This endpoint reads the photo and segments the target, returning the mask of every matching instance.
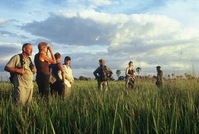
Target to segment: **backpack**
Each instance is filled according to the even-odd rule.
[[[100,66],[100,71],[99,76],[100,74],[100,79],[101,81],[105,81],[109,80],[109,71],[106,66],[102,66],[101,68]]]
[[[50,78],[49,79],[51,84],[56,83],[54,82],[58,81],[62,80],[61,70],[59,70],[58,64],[60,63],[55,63],[57,64],[50,64],[49,66]]]
[[[24,64],[25,64],[23,60],[23,55],[21,54],[17,54],[20,56],[20,60],[21,66],[20,68],[23,68]],[[18,74],[16,73],[10,72],[10,76],[9,79],[12,84],[13,82],[13,81],[15,74]],[[29,66],[31,70],[32,68],[33,70],[34,66],[32,62],[30,57],[28,57],[30,61],[30,65]]]

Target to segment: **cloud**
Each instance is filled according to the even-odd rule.
[[[177,20],[183,24],[185,26],[187,26],[199,29],[199,26],[197,22],[199,21],[198,13],[199,11],[198,7],[199,5],[199,1],[193,0],[169,0],[165,2],[164,6],[163,6],[160,8],[155,8],[149,11],[149,13],[154,14],[165,15],[169,17]]]
[[[1,14],[0,25],[1,44],[0,49],[5,51],[0,55],[7,59],[13,54],[20,52],[21,47],[15,47],[12,45],[27,41],[32,43],[34,47],[33,54],[37,52],[37,44],[41,41],[46,41],[53,46],[55,52],[60,52],[64,56],[68,55],[72,57],[72,65],[76,74],[92,74],[92,72],[98,65],[98,60],[102,58],[106,59],[108,65],[114,70],[119,69],[124,70],[130,60],[134,61],[135,67],[140,66],[144,72],[151,73],[156,73],[155,66],[160,65],[163,67],[164,71],[169,73],[176,69],[188,70],[192,66],[199,68],[197,64],[199,60],[198,53],[199,34],[198,15],[197,16],[199,2],[193,0],[187,1],[181,0],[171,1],[173,0],[163,1],[150,0],[142,1],[124,1],[102,0],[66,0],[61,0],[57,2],[50,0],[46,3],[45,0],[41,1],[13,2],[10,9],[7,5],[7,1],[3,0],[0,10],[3,14]],[[23,5],[19,12],[13,12],[15,6]],[[8,9],[11,13],[4,15]],[[15,20],[15,22],[5,21],[8,20]],[[3,64],[5,60],[0,63]]]
[[[89,0],[87,1],[95,5],[99,6],[106,5],[110,5],[111,3],[111,1],[109,0]]]
[[[198,53],[197,49],[194,49],[199,42],[198,38],[199,34],[197,30],[185,27],[179,22],[166,16],[146,14],[133,14],[129,15],[121,14],[115,14],[113,15],[105,13],[101,13],[91,10],[80,12],[65,12],[53,14],[47,19],[43,21],[30,23],[21,28],[37,36],[49,39],[52,42],[62,44],[68,48],[69,50],[71,45],[73,48],[70,52],[75,58],[74,63],[82,63],[80,64],[74,64],[76,68],[84,67],[87,68],[93,67],[92,63],[102,57],[108,60],[115,69],[120,68],[125,68],[130,59],[134,61],[136,66],[141,66],[145,68],[154,68],[154,66],[171,64],[177,67],[182,63],[184,64],[187,55],[191,59],[199,60],[199,56],[193,57]],[[95,45],[98,50],[106,49],[108,50],[101,54],[98,52],[91,53],[96,49],[88,49]],[[183,60],[181,53],[187,53],[191,46],[194,46],[190,55],[186,54]],[[177,60],[180,64],[174,64]],[[86,54],[82,52],[86,50]]]
[[[22,34],[14,33],[13,33],[6,31],[0,31],[0,33],[1,37],[5,38],[5,37],[9,38],[7,37],[11,38],[9,37],[13,38],[16,38],[27,39],[28,37]]]
[[[21,44],[17,44],[2,42],[0,42],[0,50],[4,50],[2,51],[1,51],[0,55],[1,59],[1,63],[3,61],[9,60],[7,59],[11,58],[12,55],[13,57],[13,55],[21,52],[21,48],[23,46]]]
[[[4,27],[4,26],[8,25],[9,21],[1,19],[0,20],[0,27]]]
[[[110,35],[115,32],[115,25],[108,23],[101,22],[99,21],[100,17],[96,16],[101,14],[99,13],[92,14],[92,11],[91,14],[86,13],[85,14],[79,13],[74,16],[71,17],[71,14],[66,14],[65,16],[59,15],[51,15],[47,20],[39,22],[33,22],[26,25],[21,28],[34,35],[35,35],[52,40],[54,42],[71,45],[83,45],[87,46],[94,45],[106,45],[110,44],[110,39],[111,39]],[[104,13],[100,16],[103,17]],[[94,19],[91,17],[95,17]],[[110,17],[107,18],[110,19]]]

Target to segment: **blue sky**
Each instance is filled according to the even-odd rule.
[[[1,77],[7,78],[8,74],[3,69],[10,57],[21,52],[21,45],[26,42],[33,43],[33,54],[32,59],[34,59],[34,55],[38,52],[37,45],[40,41],[47,41],[53,48],[55,52],[60,52],[63,58],[68,55],[72,57],[72,66],[75,77],[84,76],[93,77],[92,73],[98,65],[98,60],[102,58],[106,59],[106,63],[114,72],[118,69],[122,70],[122,75],[124,75],[124,71],[129,61],[133,61],[135,67],[142,67],[141,75],[152,75],[156,74],[155,66],[161,65],[165,75],[174,73],[176,74],[193,73],[198,76],[199,48],[198,50],[199,38],[199,8],[199,1],[195,0],[147,0],[143,1],[137,0],[52,0],[1,0],[0,5],[0,71]]]

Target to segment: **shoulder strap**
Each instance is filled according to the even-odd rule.
[[[34,66],[34,65],[30,57],[27,58],[29,59],[30,63],[29,67],[32,69]]]
[[[24,59],[23,54],[17,54],[20,56],[20,59],[21,67],[25,66],[24,65],[23,57]],[[31,58],[29,56],[28,58],[30,62],[29,68],[30,66],[31,70],[34,66],[34,63],[33,65]]]
[[[17,54],[20,56],[20,60],[21,66],[22,68],[24,66],[23,55],[21,54]]]

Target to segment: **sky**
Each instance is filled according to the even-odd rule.
[[[34,61],[34,56],[38,51],[37,46],[39,42],[46,41],[49,45],[53,47],[53,51],[61,53],[62,57],[62,63],[65,56],[70,56],[72,60],[72,66],[74,77],[84,76],[93,78],[93,72],[99,65],[98,60],[102,58],[106,60],[106,65],[112,69],[115,78],[116,77],[115,70],[121,70],[123,76],[124,71],[127,66],[129,61],[133,61],[134,68],[141,67],[141,75],[156,75],[156,66],[161,66],[165,76],[171,74],[182,75],[186,73],[197,75],[199,74],[199,51],[198,47],[199,43],[199,1],[197,0],[108,0],[25,0],[1,0],[0,5],[0,75],[1,79],[8,79],[9,75],[4,71],[4,67],[8,61],[12,56],[21,52],[22,43],[30,42],[33,46],[33,53],[31,57]]]

